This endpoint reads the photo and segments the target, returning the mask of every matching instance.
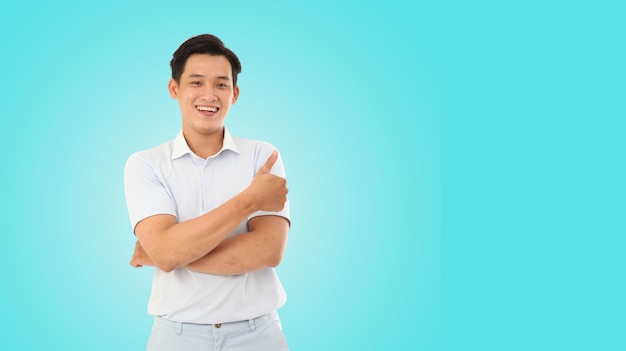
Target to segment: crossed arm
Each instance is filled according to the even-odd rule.
[[[246,189],[220,206],[198,217],[178,223],[173,215],[161,214],[148,217],[139,222],[134,229],[137,241],[131,264],[136,267],[147,265],[153,265],[166,272],[182,267],[205,273],[228,275],[240,274],[268,267],[274,267],[280,263],[285,249],[289,224],[286,218],[275,216],[266,216],[256,217],[248,221],[248,232],[227,238],[236,227],[257,211],[279,212],[285,206],[287,190],[285,179],[269,173],[277,159],[278,155],[275,150]]]
[[[185,265],[184,267],[191,270],[204,273],[220,275],[233,275],[246,273],[269,267],[276,267],[281,261],[286,247],[289,224],[286,218],[276,216],[262,216],[251,219],[248,223],[248,232],[224,240],[207,254],[196,260]],[[130,264],[135,267],[148,266],[157,266],[146,252],[138,239]],[[162,216],[173,217],[168,215],[158,215]]]

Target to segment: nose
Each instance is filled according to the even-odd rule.
[[[215,88],[213,87],[206,86],[203,90],[201,98],[208,101],[217,101],[217,97]]]

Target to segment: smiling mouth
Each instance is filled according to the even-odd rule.
[[[196,109],[201,112],[207,112],[214,113],[218,111],[219,109],[218,107],[208,106],[196,106]]]

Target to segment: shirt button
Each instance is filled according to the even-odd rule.
[[[207,167],[204,168],[205,171],[208,171],[209,169],[208,165]]]
[[[206,190],[208,191],[205,191],[205,195],[208,195],[206,196],[210,195],[210,191]]]
[[[222,325],[218,323],[219,324],[215,324],[216,329],[217,328],[221,328]]]

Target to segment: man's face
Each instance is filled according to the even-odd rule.
[[[222,131],[223,125],[231,105],[236,102],[239,92],[238,87],[233,86],[232,72],[230,63],[225,56],[214,56],[206,54],[194,54],[188,58],[184,70],[178,83],[172,79],[169,84],[170,95],[178,101],[182,115],[183,129],[185,133],[196,133],[205,135]]]

